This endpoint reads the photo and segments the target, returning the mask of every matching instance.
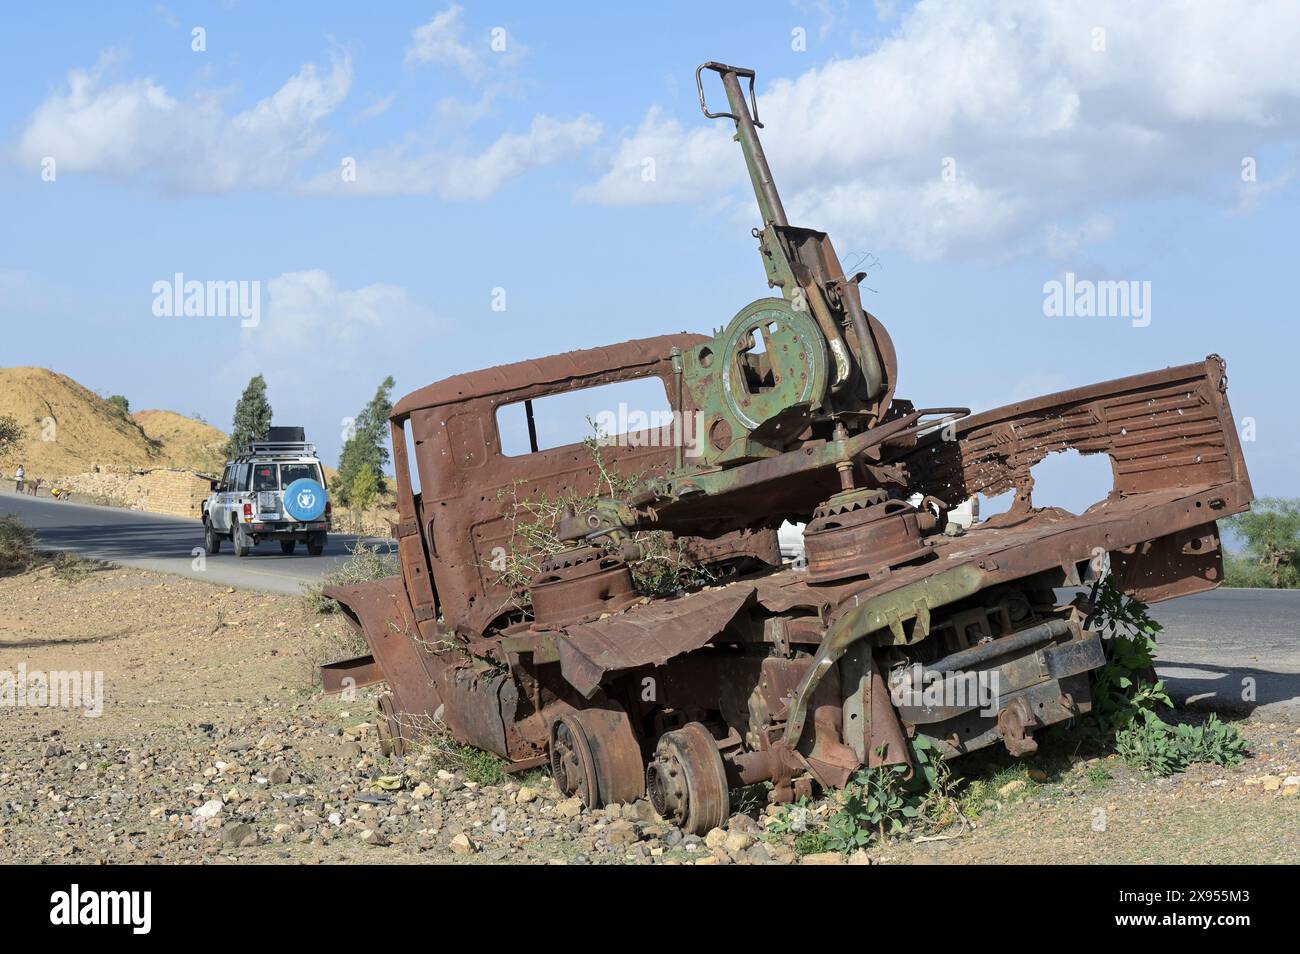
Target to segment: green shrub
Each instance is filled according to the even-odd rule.
[[[0,576],[21,573],[39,562],[36,547],[36,532],[24,524],[15,516],[3,515],[0,519]]]
[[[332,614],[339,609],[337,602],[323,595],[324,587],[349,585],[377,580],[400,574],[401,568],[399,557],[382,545],[369,546],[359,540],[350,552],[351,556],[320,582],[307,587],[304,592],[304,597],[310,610],[318,614]]]
[[[912,763],[916,770],[908,779],[908,765],[893,765],[864,769],[857,772],[847,786],[836,794],[841,806],[823,828],[829,850],[847,853],[867,846],[875,841],[897,836],[921,827],[944,827],[961,815],[961,808],[952,793],[955,785],[947,765],[927,737],[918,735],[911,742]]]
[[[1256,560],[1235,553],[1226,553],[1224,560],[1224,586],[1229,587],[1254,588],[1272,588],[1272,583],[1269,570]]]
[[[1283,588],[1300,588],[1300,499],[1289,499],[1265,497],[1256,499],[1248,512],[1234,515],[1225,521],[1225,526],[1244,539],[1246,554],[1238,560],[1231,560],[1227,568],[1233,579],[1251,581],[1229,584]]]
[[[1146,713],[1141,720],[1116,733],[1116,752],[1129,764],[1157,775],[1166,776],[1182,772],[1192,763],[1208,763],[1229,766],[1240,764],[1247,756],[1247,747],[1236,727],[1223,723],[1214,715],[1203,725],[1182,724],[1171,727],[1152,713]]]
[[[814,830],[805,832],[797,837],[793,847],[795,852],[801,856],[812,854],[818,854],[832,850],[830,836],[824,830]]]
[[[1165,777],[1185,770],[1190,763],[1205,762],[1223,765],[1237,765],[1247,757],[1246,745],[1238,730],[1212,716],[1204,726],[1170,725],[1159,717],[1158,710],[1173,707],[1162,681],[1151,679],[1160,624],[1148,616],[1146,605],[1118,591],[1109,576],[1101,582],[1094,600],[1096,611],[1092,626],[1099,627],[1105,640],[1106,664],[1092,673],[1093,709],[1083,728],[1104,746],[1110,746],[1130,765]]]

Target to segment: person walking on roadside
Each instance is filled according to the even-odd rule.
[[[25,467],[20,463],[15,472],[15,485],[16,493],[23,494],[25,481]]]

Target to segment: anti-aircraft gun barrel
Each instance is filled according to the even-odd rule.
[[[788,226],[788,221],[768,163],[756,130],[763,127],[759,120],[755,92],[755,71],[710,61],[697,68],[696,77],[702,111],[707,118],[731,118],[735,122],[755,193],[765,225]],[[702,73],[707,68],[720,74],[731,112],[713,113],[708,109],[703,88]],[[749,99],[748,104],[740,84],[741,77],[748,79]]]

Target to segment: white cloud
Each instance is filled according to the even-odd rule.
[[[481,50],[464,42],[463,7],[453,4],[443,11],[435,15],[431,21],[412,30],[411,43],[406,52],[405,59],[408,64],[415,63],[430,64],[452,68],[473,80],[479,79],[485,72]]]
[[[1300,135],[1300,7],[1282,0],[1264,0],[1246,5],[1101,1],[1087,4],[1010,0],[997,4],[927,1],[904,13],[896,31],[869,52],[771,82],[760,99],[764,145],[793,222],[829,230],[843,241],[901,249],[917,257],[996,257],[1042,251],[1061,255],[1110,235],[1107,205],[1134,196],[1205,194],[1234,199],[1242,156]],[[748,192],[743,163],[727,121],[681,123],[653,105],[637,128],[612,150],[604,175],[578,194],[591,201],[615,204],[703,201],[728,188],[734,196]],[[657,174],[651,183],[642,175],[645,158],[654,158]],[[942,178],[944,157],[954,160],[955,182]]]
[[[563,121],[539,114],[533,120],[527,133],[505,133],[481,153],[465,155],[440,152],[416,153],[404,147],[357,159],[355,181],[346,182],[335,172],[323,173],[308,186],[310,190],[319,193],[355,196],[433,194],[448,200],[472,200],[490,197],[506,182],[533,168],[569,158],[595,142],[601,134],[601,127],[592,117],[584,115],[570,121]]]
[[[154,11],[166,24],[169,28],[174,30],[179,28],[180,24],[179,20],[169,8],[162,4],[155,4]]]
[[[591,201],[613,204],[647,204],[693,200],[729,187],[736,182],[736,165],[740,160],[738,149],[725,132],[709,123],[687,130],[680,121],[665,114],[660,106],[652,106],[636,131],[620,143],[610,161],[610,169],[600,181],[579,190],[579,197]]]
[[[407,66],[429,64],[459,73],[480,90],[468,99],[458,94],[443,97],[436,103],[436,111],[444,120],[462,126],[469,126],[491,113],[495,104],[502,96],[517,94],[528,83],[520,77],[518,66],[528,54],[528,49],[514,34],[499,25],[478,30],[478,37],[467,42],[463,7],[453,3],[427,23],[413,29],[404,61]]]
[[[228,114],[216,94],[200,94],[182,101],[150,78],[105,83],[104,76],[117,57],[107,54],[93,70],[70,70],[66,89],[53,94],[35,110],[22,130],[15,153],[18,162],[34,166],[47,156],[55,158],[59,172],[91,172],[117,178],[144,176],[175,192],[211,192],[280,186],[291,181],[301,163],[318,152],[325,139],[320,123],[347,97],[353,74],[348,56],[336,55],[326,71],[309,62],[272,94],[241,113]]]
[[[365,120],[379,117],[387,113],[394,103],[397,97],[397,93],[392,93],[384,97],[376,99],[368,106],[359,111],[358,118]]]
[[[406,288],[388,284],[374,284],[355,289],[340,288],[328,272],[316,269],[282,274],[266,282],[264,310],[259,325],[241,330],[240,367],[250,373],[263,372],[278,381],[309,389],[302,400],[309,403],[320,396],[319,387],[356,368],[382,368],[391,356],[392,345],[406,334],[425,334],[440,323],[431,309],[412,299]]]

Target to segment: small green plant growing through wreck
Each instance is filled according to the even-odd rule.
[[[407,756],[408,764],[459,773],[465,780],[480,785],[493,785],[501,783],[506,777],[507,760],[495,754],[457,740],[445,723],[440,718],[405,714],[399,718],[400,731],[412,747]]]
[[[827,851],[847,853],[913,832],[943,829],[965,818],[956,794],[959,783],[930,741],[919,735],[911,741],[913,766],[893,765],[858,770],[845,787],[828,794],[835,811],[822,823],[805,799],[782,810],[767,826],[773,835],[795,834],[794,848],[799,855]]]
[[[1247,746],[1238,729],[1212,715],[1204,725],[1170,725],[1158,713],[1173,706],[1165,687],[1154,673],[1155,642],[1162,626],[1148,615],[1146,605],[1120,591],[1109,576],[1100,581],[1093,599],[1095,610],[1092,625],[1102,631],[1108,662],[1093,672],[1093,711],[1078,729],[1102,747],[1111,748],[1130,765],[1165,777],[1182,771],[1191,763],[1211,763],[1228,766],[1239,764],[1247,757]]]
[[[509,499],[508,520],[510,531],[509,546],[501,548],[487,560],[487,567],[494,572],[498,583],[509,588],[526,602],[531,580],[538,575],[542,561],[572,545],[560,540],[556,532],[557,523],[567,512],[580,516],[592,512],[601,498],[627,496],[644,485],[646,474],[625,475],[611,467],[602,452],[606,437],[589,418],[593,433],[582,442],[597,471],[597,487],[590,493],[570,492],[555,498],[543,494],[521,495],[519,483],[498,492],[500,497]],[[632,535],[642,557],[631,566],[637,592],[646,597],[662,597],[714,582],[714,576],[692,560],[680,540],[665,532],[643,531]]]

